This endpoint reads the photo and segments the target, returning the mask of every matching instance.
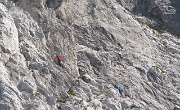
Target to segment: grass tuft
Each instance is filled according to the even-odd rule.
[[[70,89],[67,93],[70,95],[74,95],[73,96],[77,94],[75,92],[71,90],[70,92]]]

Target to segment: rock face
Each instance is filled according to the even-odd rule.
[[[0,4],[0,28],[1,26],[0,32],[1,30],[0,37],[0,52],[2,53],[1,56],[1,60],[5,60],[8,56],[9,57],[7,54],[13,55],[14,54],[19,50],[18,38],[18,34],[17,29],[14,23],[14,20],[11,15],[8,11],[4,5]]]
[[[0,0],[0,7],[0,69],[0,110],[93,110],[158,110],[165,110],[178,109],[180,105],[180,48],[179,33],[179,1],[163,0]],[[57,53],[62,57],[62,67],[58,65],[56,58]],[[123,88],[122,96],[118,90],[119,87]]]
[[[180,34],[179,30],[180,26],[180,22],[179,24],[180,18],[180,6],[179,8],[180,2],[176,0],[116,0],[127,9],[133,13],[134,13],[141,16],[141,18],[139,16],[137,17],[139,20],[140,21],[146,22],[148,25],[154,28],[163,31],[161,30],[165,30],[169,32],[170,32],[179,36]],[[146,18],[142,18],[143,16]]]

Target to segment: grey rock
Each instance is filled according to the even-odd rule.
[[[63,0],[47,0],[46,3],[47,7],[50,8],[57,8],[62,4]]]
[[[91,83],[96,82],[87,74],[86,74],[82,76],[82,80],[87,83]]]
[[[23,101],[22,104],[24,108],[24,109],[37,110],[39,109],[44,110],[50,110],[50,108],[45,105],[46,104],[41,101],[34,100],[32,101]]]
[[[42,70],[43,74],[48,74],[49,73],[49,69],[45,67],[44,66]]]
[[[180,8],[178,6],[180,3],[179,1],[165,0],[147,0],[118,0],[118,2],[130,11],[136,14],[136,15],[145,16],[149,19],[151,19],[150,20],[149,24],[147,21],[146,23],[152,27],[153,27],[160,30],[164,30],[177,34],[179,37],[180,33],[179,34],[178,29],[180,25],[178,21],[179,21],[179,19],[180,13],[179,15]]]
[[[62,104],[61,107],[62,110],[77,110],[74,108],[70,105],[68,105]]]
[[[0,81],[0,109],[6,109],[7,106],[14,110],[55,110],[59,109],[68,110],[119,110],[124,109],[131,110],[170,110],[180,103],[179,91],[180,79],[179,71],[180,64],[179,47],[180,43],[179,38],[175,35],[179,35],[179,1],[165,0],[77,0],[0,0]],[[61,56],[63,67],[57,65],[56,53]],[[119,95],[118,87],[124,87],[123,96]]]
[[[8,11],[6,7],[2,4],[0,3],[0,28],[1,26],[0,33],[0,47],[2,52],[0,53],[6,53],[10,55],[15,54],[17,51],[18,53],[19,48],[18,35],[17,29],[14,23],[14,20],[11,15]],[[1,54],[1,61],[7,60],[3,58],[6,57],[4,54]]]
[[[88,107],[87,106],[86,110],[94,110],[94,108]]]
[[[165,74],[163,70],[162,71],[161,67],[157,66],[154,66],[150,68],[147,74],[148,79],[151,81],[158,82],[156,83],[161,83],[162,80],[164,80],[163,75],[164,74]]]
[[[180,107],[176,105],[173,110],[180,110]]]
[[[130,101],[126,100],[122,102],[121,103],[122,109],[126,109],[131,107],[132,103]]]
[[[102,104],[99,100],[95,99],[96,100],[91,101],[92,106],[96,109],[97,109],[101,110],[102,108]]]
[[[34,78],[33,78],[29,76],[30,77],[24,77],[20,82],[18,85],[18,89],[21,91],[25,91],[32,94],[36,93],[37,89],[37,88]]]
[[[47,99],[47,103],[52,106],[53,105],[57,104],[56,103],[55,100],[56,102],[55,97],[51,96],[50,95]]]
[[[65,100],[69,97],[68,96],[67,92],[62,91],[60,94],[60,97]]]
[[[39,63],[33,62],[29,64],[29,68],[35,70],[42,70],[43,66],[42,63]]]
[[[121,106],[121,104],[112,99],[108,99],[105,101],[105,105],[106,105],[108,109],[113,110],[118,110],[122,109]]]
[[[22,99],[21,94],[21,93],[17,88],[16,86],[12,85],[10,79],[8,75],[8,71],[2,63],[0,63],[0,69],[1,67],[0,76],[0,100],[1,98],[0,104],[0,106],[1,104],[0,109],[4,110],[2,109],[7,109],[8,106],[8,109],[12,110],[17,109],[23,109],[22,105],[20,101]]]

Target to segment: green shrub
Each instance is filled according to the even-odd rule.
[[[67,93],[70,95],[74,95],[73,96],[77,94],[75,92],[71,90],[70,92],[70,89]]]

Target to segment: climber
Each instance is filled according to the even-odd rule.
[[[56,55],[57,61],[58,59],[58,64],[62,67],[61,61],[61,57],[58,55]]]
[[[119,89],[119,93],[123,96],[123,88],[120,87]]]

